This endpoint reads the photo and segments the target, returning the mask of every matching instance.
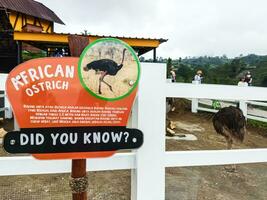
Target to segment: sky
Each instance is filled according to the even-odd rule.
[[[226,55],[229,57],[233,57],[255,53],[261,55],[267,55],[267,0],[37,0],[53,10],[63,21],[67,25],[55,25],[55,32],[74,33],[80,33],[86,29],[90,34],[135,37],[160,38],[168,39],[168,42],[161,44],[157,51],[157,56],[165,58],[170,57],[173,59],[181,57],[216,56]],[[152,57],[152,53],[148,53],[144,56],[148,58]]]

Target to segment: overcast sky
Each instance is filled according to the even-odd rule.
[[[66,26],[56,25],[55,32],[79,33],[86,29],[91,34],[138,37],[160,38],[169,39],[167,43],[162,44],[157,50],[157,56],[176,58],[188,56],[220,56],[225,54],[229,57],[239,56],[241,54],[246,55],[252,53],[263,55],[267,55],[267,0],[37,0],[51,9],[63,20]],[[152,57],[152,54],[147,54],[146,57]]]

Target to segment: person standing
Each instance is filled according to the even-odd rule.
[[[174,68],[175,67],[171,67],[171,72],[170,70],[171,78],[171,82],[176,82],[176,74]]]
[[[240,78],[240,79],[237,85],[240,86],[248,86],[248,84],[245,80],[245,77],[244,77]]]
[[[245,75],[245,82],[247,82],[248,86],[252,86],[252,76],[249,70]]]
[[[201,70],[198,70],[195,76],[194,77],[194,81],[196,81],[200,84],[201,83],[203,78],[203,74]]]

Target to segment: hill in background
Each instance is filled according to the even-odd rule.
[[[202,70],[204,75],[203,83],[219,84],[236,85],[241,77],[248,71],[250,71],[252,75],[253,81],[253,86],[262,86],[267,87],[267,56],[262,56],[251,54],[250,55],[233,58],[228,58],[225,56],[207,57],[209,56],[196,57],[188,58],[180,59],[182,58],[172,60],[169,58],[162,61],[167,63],[168,73],[170,70],[170,66],[174,66],[176,71],[177,77],[177,82],[191,82],[197,70]],[[169,73],[166,75],[169,76]]]

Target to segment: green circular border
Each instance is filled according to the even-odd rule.
[[[121,40],[114,38],[101,38],[103,39],[98,39],[88,45],[83,51],[79,59],[78,66],[78,73],[79,79],[83,87],[92,95],[99,99],[105,100],[108,101],[114,101],[122,99],[126,97],[137,87],[140,77],[140,63],[139,59],[136,54],[132,47],[130,46],[126,43]],[[137,75],[137,79],[134,84],[132,88],[125,94],[121,96],[114,98],[108,98],[100,96],[95,93],[89,89],[83,80],[82,73],[81,74],[82,61],[88,49],[89,49],[95,45],[97,43],[101,42],[105,42],[107,41],[111,41],[119,43],[125,46],[131,53],[134,58],[136,63],[137,63],[137,68],[138,72]]]

